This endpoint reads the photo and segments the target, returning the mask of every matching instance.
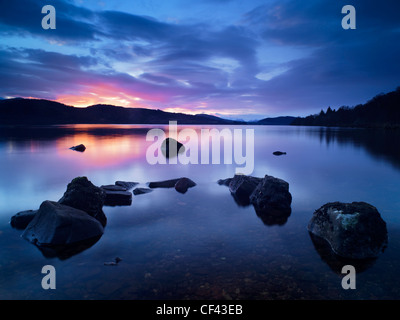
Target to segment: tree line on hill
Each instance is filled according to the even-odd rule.
[[[328,107],[326,111],[322,110],[319,114],[310,115],[306,117],[298,117],[291,123],[292,125],[309,126],[349,127],[378,128],[400,128],[400,86],[396,90],[385,94],[379,94],[364,104],[360,104],[354,107],[342,106],[336,110]]]

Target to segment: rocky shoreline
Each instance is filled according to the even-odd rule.
[[[69,183],[63,196],[57,201],[44,200],[38,210],[28,210],[17,213],[11,217],[10,223],[13,228],[23,230],[22,237],[39,247],[45,254],[62,257],[66,257],[74,253],[74,246],[81,251],[96,242],[103,235],[107,222],[107,218],[103,210],[103,206],[131,206],[133,196],[150,193],[159,188],[172,188],[183,195],[191,188],[196,186],[195,182],[186,177],[160,181],[149,182],[146,188],[136,187],[140,182],[118,181],[112,184],[97,187],[85,177],[77,177]],[[377,258],[387,246],[388,240],[386,225],[376,208],[366,202],[356,202],[350,203],[332,202],[324,205],[313,213],[308,225],[307,229],[314,243],[325,241],[330,247],[334,255],[344,258],[359,260]],[[240,206],[253,206],[257,215],[265,225],[284,225],[291,214],[292,195],[289,191],[289,183],[281,179],[267,175],[262,178],[237,174],[231,178],[217,180],[219,185],[227,186],[235,202]]]

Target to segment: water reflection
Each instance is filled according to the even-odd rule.
[[[337,274],[342,274],[342,270],[343,266],[347,265],[351,265],[355,268],[357,273],[363,272],[373,266],[377,259],[376,258],[362,259],[351,259],[342,257],[334,253],[331,248],[328,242],[324,239],[313,234],[309,232],[310,238],[314,246],[316,251],[324,262],[329,266],[331,270]]]
[[[306,131],[308,135],[319,138],[320,142],[329,146],[335,143],[342,145],[351,145],[355,147],[364,149],[373,156],[378,159],[382,159],[389,162],[398,169],[400,169],[400,130],[392,129],[374,129],[370,128],[366,129],[344,128],[327,128],[321,127],[319,128],[313,128]]]
[[[254,208],[257,215],[262,221],[266,226],[270,226],[277,225],[282,226],[286,224],[290,215],[291,215],[291,209],[285,211],[281,210],[272,210],[264,211],[258,210]]]
[[[54,258],[56,257],[61,260],[66,260],[77,254],[82,252],[88,249],[98,242],[101,236],[96,237],[71,244],[66,245],[46,246],[39,246],[35,245],[42,253],[44,257],[49,258]]]
[[[272,226],[277,225],[281,226],[285,225],[289,218],[291,214],[291,207],[287,210],[280,210],[275,208],[271,208],[265,209],[258,208],[252,204],[251,204],[250,200],[248,196],[242,196],[237,194],[231,193],[231,195],[238,207],[246,207],[253,206],[255,212],[258,218],[260,218],[265,226]]]
[[[285,127],[256,127],[255,132],[255,176],[269,174],[289,181],[295,204],[290,212],[252,212],[251,204],[229,197],[229,188],[210,184],[222,177],[233,177],[236,165],[148,165],[145,155],[148,144],[145,137],[151,126],[79,126],[0,129],[0,159],[1,169],[0,216],[4,222],[0,227],[2,256],[1,295],[20,298],[28,286],[26,279],[40,266],[46,263],[45,258],[56,257],[54,265],[64,269],[60,277],[79,293],[62,290],[55,292],[60,298],[147,298],[162,297],[161,292],[173,292],[175,297],[207,299],[221,294],[224,288],[233,298],[240,288],[240,299],[265,299],[264,293],[276,292],[276,296],[311,298],[338,298],[337,291],[347,299],[377,297],[382,290],[388,298],[399,298],[397,275],[400,219],[398,215],[400,146],[397,134],[376,133],[357,129],[332,129]],[[64,191],[66,183],[75,177],[86,175],[97,185],[113,183],[118,180],[141,181],[158,181],[187,175],[199,184],[187,195],[162,190],[134,198],[130,207],[106,207],[105,211],[110,220],[103,237],[85,246],[52,248],[35,248],[7,229],[7,221],[10,216],[24,209],[37,207],[43,199],[57,200]],[[352,261],[335,256],[327,244],[310,238],[305,230],[314,209],[329,201],[352,201],[361,199],[377,205],[393,231],[391,248],[378,260]],[[367,291],[360,288],[351,292],[342,290],[336,276],[345,264],[351,264],[371,280]],[[124,261],[113,275],[102,263],[117,255],[123,257]],[[83,143],[88,149],[83,153],[73,152],[69,147]],[[41,298],[43,291],[32,289],[25,297]],[[26,273],[20,287],[16,288],[13,282],[22,273]],[[276,157],[271,153],[276,150],[288,151],[285,157]],[[200,288],[216,287],[214,296]],[[339,287],[338,291],[318,290],[322,287]],[[283,226],[278,227],[265,230],[265,226]],[[67,264],[56,260],[70,259]],[[299,272],[309,266],[310,272]],[[35,279],[31,288],[38,288]],[[246,206],[246,210],[240,210],[239,206]],[[381,264],[386,268],[381,274]],[[395,164],[395,169],[386,163]],[[12,241],[12,236],[21,241]]]

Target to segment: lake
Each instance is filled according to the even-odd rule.
[[[400,278],[398,274],[400,259],[400,133],[386,130],[274,126],[216,126],[217,129],[254,129],[254,170],[252,176],[263,177],[267,174],[287,181],[292,198],[291,213],[287,219],[276,221],[259,218],[252,206],[238,206],[227,188],[216,181],[234,176],[237,163],[203,164],[149,164],[145,152],[153,142],[145,140],[149,129],[160,128],[167,131],[167,126],[123,125],[67,125],[62,126],[26,128],[0,128],[0,299],[211,299],[400,299]],[[149,182],[184,177],[192,179],[197,185],[182,195],[173,189],[154,189],[151,193],[134,196],[130,206],[103,206],[108,220],[102,237],[90,247],[69,257],[50,257],[21,237],[22,230],[13,229],[9,223],[11,216],[21,211],[38,208],[44,200],[58,201],[64,193],[69,182],[77,176],[85,176],[96,186],[111,184],[118,180],[139,182],[138,188]],[[313,242],[306,228],[314,211],[326,203],[334,201],[348,202],[365,201],[376,207],[387,224],[388,234],[388,247],[378,258],[356,266],[356,289],[343,290],[341,267],[347,263],[332,256],[330,249]],[[41,286],[43,265],[53,265],[56,271],[56,290],[44,290]],[[68,148],[83,143],[87,148],[85,152],[76,152]],[[123,259],[116,266],[104,265],[116,257]],[[199,131],[210,126],[178,126]],[[272,155],[278,150],[288,153],[281,156]]]

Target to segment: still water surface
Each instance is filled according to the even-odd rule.
[[[0,128],[0,299],[296,299],[400,299],[400,277],[397,270],[400,260],[400,139],[397,131],[269,126],[251,127],[255,132],[254,166],[253,176],[271,175],[286,180],[293,198],[291,214],[286,221],[263,221],[251,207],[238,206],[225,186],[218,185],[217,180],[234,176],[236,164],[150,165],[146,160],[146,150],[152,142],[145,141],[147,132],[156,126],[96,125],[76,125],[72,126],[28,128]],[[47,257],[36,247],[20,237],[22,231],[11,228],[9,224],[10,217],[20,211],[38,208],[44,200],[60,200],[68,183],[77,176],[85,176],[96,185],[113,184],[116,180],[135,181],[145,188],[147,182],[187,176],[198,184],[182,195],[173,189],[156,189],[148,194],[134,196],[131,206],[103,207],[108,220],[104,235],[89,248],[68,258]],[[389,239],[388,247],[378,259],[357,266],[356,290],[343,290],[341,268],[347,262],[333,259],[329,250],[313,242],[306,227],[315,209],[331,201],[365,201],[375,206],[387,224]],[[48,263],[56,268],[56,290],[43,290],[41,268]],[[83,153],[72,151],[70,147],[83,143],[88,148]],[[123,260],[116,266],[105,266],[104,262],[112,261],[117,256]],[[286,151],[287,155],[275,156],[271,153],[277,150]],[[196,131],[207,126],[192,126]]]

